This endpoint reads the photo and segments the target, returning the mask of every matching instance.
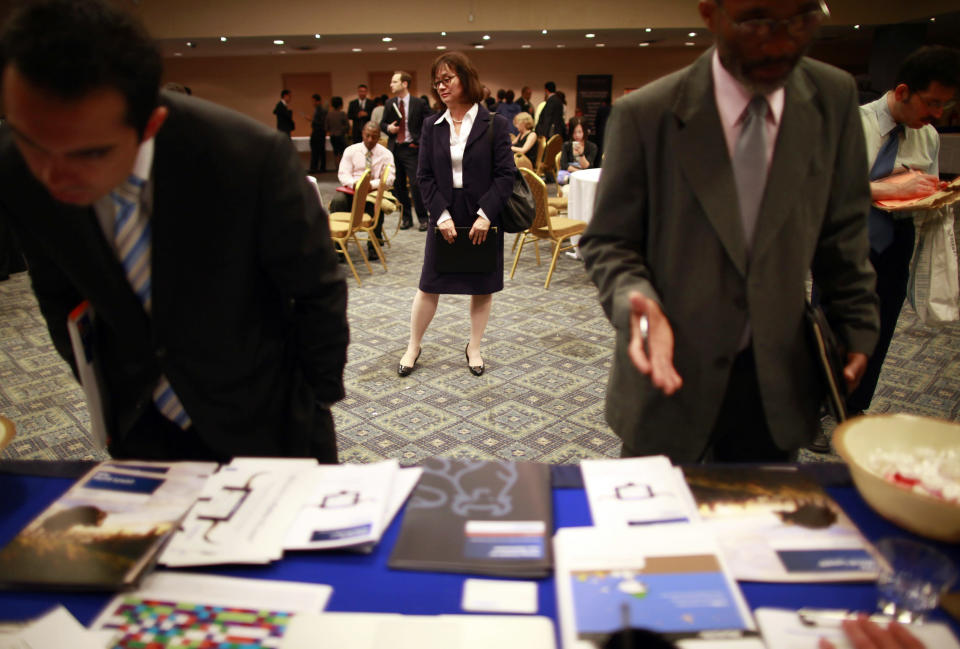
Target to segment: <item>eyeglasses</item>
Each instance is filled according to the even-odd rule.
[[[435,80],[433,86],[436,90],[443,86],[449,87],[452,82],[458,78],[456,75],[448,75]]]
[[[946,101],[925,98],[917,92],[913,93],[929,110],[936,111],[940,110],[947,111],[951,110],[956,105],[957,101],[953,99]]]
[[[726,11],[723,5],[718,3],[719,7],[731,22],[733,26],[745,36],[752,38],[765,38],[775,33],[780,26],[784,26],[790,35],[796,37],[803,37],[808,35],[821,25],[823,21],[830,16],[830,12],[824,0],[820,0],[818,9],[799,13],[784,19],[758,18],[735,20]]]

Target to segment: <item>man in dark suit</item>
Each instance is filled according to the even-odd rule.
[[[545,84],[545,103],[536,124],[535,131],[538,137],[542,136],[548,139],[555,134],[559,134],[562,138],[566,139],[566,132],[563,114],[564,105],[561,97],[557,94],[554,82],[550,81]]]
[[[320,94],[313,94],[312,96],[314,103],[314,112],[311,122],[311,130],[310,143],[311,153],[310,172],[326,172],[326,131],[325,126],[328,109],[322,102]]]
[[[367,98],[368,88],[365,84],[360,84],[357,90],[358,94],[358,98],[351,101],[348,107],[348,112],[347,116],[351,123],[352,143],[356,144],[362,142],[362,130],[364,125],[370,118],[370,113],[373,107],[373,101]]]
[[[154,42],[130,15],[103,0],[43,0],[27,4],[9,18],[0,37],[0,91],[8,122],[0,129],[0,213],[8,215],[27,257],[33,287],[56,349],[70,364],[74,363],[66,326],[69,312],[86,299],[95,313],[95,366],[101,377],[109,452],[116,457],[225,460],[242,455],[315,457],[329,463],[338,460],[330,405],[344,396],[342,376],[348,339],[345,284],[338,270],[325,214],[288,138],[233,111],[177,93],[158,93],[162,60]]]
[[[390,87],[395,96],[389,99],[385,105],[380,129],[389,134],[388,147],[393,154],[396,164],[396,176],[394,192],[403,207],[401,229],[412,228],[411,192],[419,224],[419,230],[424,232],[427,228],[428,216],[421,195],[419,185],[416,181],[420,138],[422,126],[427,110],[422,101],[409,93],[409,85],[412,80],[411,74],[399,70],[392,75]]]
[[[292,95],[291,90],[285,89],[281,93],[281,98],[276,105],[273,112],[276,117],[277,125],[277,130],[281,131],[289,137],[295,128],[293,117],[293,112],[289,105]]]
[[[788,460],[817,433],[820,398],[818,370],[805,338],[805,278],[811,269],[829,321],[848,352],[843,375],[851,388],[860,379],[877,338],[878,315],[873,272],[868,259],[866,153],[853,80],[848,74],[803,56],[824,16],[817,2],[800,0],[700,0],[699,9],[717,44],[690,66],[646,86],[614,104],[605,141],[606,156],[592,220],[579,245],[591,278],[599,288],[601,304],[618,334],[607,394],[607,421],[624,442],[623,455],[667,454],[674,462]]]

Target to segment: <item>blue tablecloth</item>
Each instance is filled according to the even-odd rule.
[[[372,554],[362,555],[345,552],[288,552],[282,561],[266,566],[222,566],[191,571],[260,579],[278,579],[329,584],[335,588],[327,610],[342,611],[391,612],[410,614],[443,614],[460,613],[461,591],[466,575],[391,570],[386,563],[398,535],[402,511]],[[819,584],[776,584],[741,582],[740,586],[751,608],[770,606],[796,609],[804,606],[864,610],[874,610],[877,591],[873,583]],[[16,467],[16,463],[0,463],[0,547],[7,544],[23,527],[70,486],[74,479],[3,472]],[[40,615],[56,603],[62,603],[82,624],[89,624],[111,597],[111,593],[82,593],[16,590],[0,592],[0,620],[24,620]],[[868,539],[910,535],[876,515],[864,502],[852,486],[834,486],[827,489]],[[556,527],[591,525],[591,519],[585,492],[582,488],[555,488],[553,492],[554,515]],[[553,578],[538,580],[539,614],[556,619],[556,604]],[[926,541],[939,548],[960,564],[960,549],[956,546]],[[960,635],[960,625],[937,609],[932,618],[951,622],[955,634]]]

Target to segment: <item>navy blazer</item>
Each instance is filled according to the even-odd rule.
[[[463,188],[470,213],[476,213],[481,207],[493,226],[500,226],[500,212],[512,192],[516,169],[508,135],[509,123],[501,116],[493,115],[492,146],[487,132],[492,114],[483,106],[479,106],[476,118],[469,134],[463,160]],[[423,199],[428,209],[430,225],[435,226],[440,215],[451,206],[453,193],[452,163],[450,153],[450,129],[447,121],[438,122],[442,113],[432,115],[425,120],[422,128],[417,178]]]

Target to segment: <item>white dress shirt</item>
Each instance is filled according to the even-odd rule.
[[[368,150],[363,142],[349,145],[345,150],[338,169],[338,180],[342,185],[353,187],[362,175],[366,168],[366,154]],[[395,175],[395,169],[393,155],[386,147],[376,143],[372,151],[371,180],[370,185],[371,189],[378,189],[384,165],[390,164],[391,168],[388,177],[388,186],[392,186]]]
[[[465,148],[479,108],[479,104],[474,104],[464,115],[458,135],[454,127],[453,119],[448,108],[435,122],[448,121],[450,134],[450,154],[452,165],[452,185],[454,189],[463,189],[463,160]],[[452,218],[448,210],[444,210],[438,219],[437,225]],[[489,221],[481,207],[478,211],[478,215]]]

